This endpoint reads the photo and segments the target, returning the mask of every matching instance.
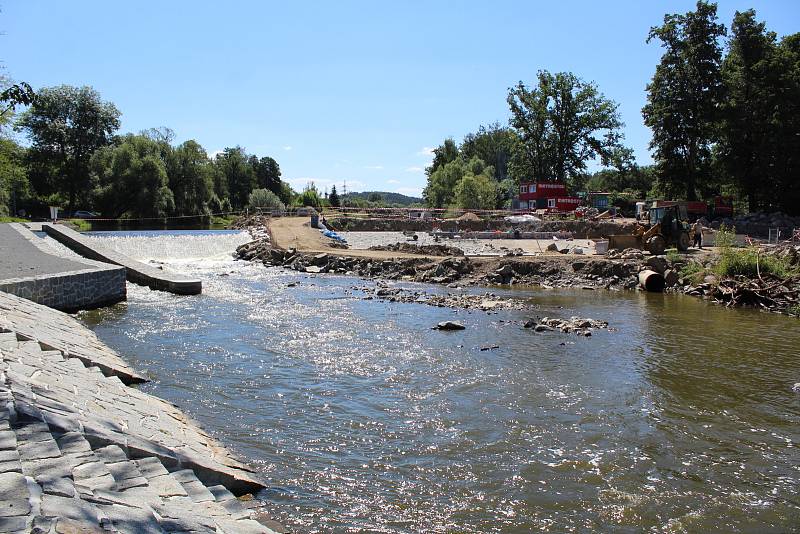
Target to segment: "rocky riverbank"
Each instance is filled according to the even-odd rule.
[[[531,257],[472,257],[460,256],[436,257],[432,254],[416,257],[391,258],[333,253],[307,253],[293,249],[285,250],[274,248],[266,229],[250,228],[254,241],[238,247],[236,255],[241,259],[260,262],[268,266],[280,266],[300,272],[341,274],[366,278],[440,284],[452,287],[505,285],[536,286],[544,288],[568,288],[622,290],[634,290],[640,286],[639,273],[644,270],[651,270],[664,277],[664,290],[702,298],[726,306],[756,307],[763,310],[792,315],[800,315],[800,276],[781,278],[769,275],[758,277],[733,276],[720,279],[713,273],[719,258],[712,254],[673,257],[649,255],[638,249],[611,251],[605,256],[546,255]],[[430,304],[482,310],[483,299],[472,299],[457,295],[429,299],[412,293],[399,292],[386,296],[389,300],[418,301]],[[765,246],[765,254],[781,255],[792,269],[800,270],[800,245]],[[398,250],[416,245],[401,243],[392,248]],[[697,273],[707,273],[699,279]]]

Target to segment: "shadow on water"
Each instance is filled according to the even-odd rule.
[[[623,292],[513,290],[507,293],[529,299],[530,310],[487,313],[363,299],[363,288],[375,283],[347,277],[313,276],[232,261],[219,251],[234,249],[237,235],[199,237],[190,245],[206,252],[161,253],[165,266],[203,277],[204,295],[181,297],[130,286],[128,304],[80,315],[102,338],[155,380],[143,387],[180,405],[266,476],[272,488],[261,496],[283,521],[314,531],[446,532],[615,531],[787,531],[798,523],[798,397],[790,388],[800,380],[800,332],[796,319],[717,307],[689,297]],[[537,334],[521,326],[528,317],[590,317],[609,321],[611,329],[586,338],[558,333]],[[152,259],[169,243],[168,236],[108,237],[113,245]],[[462,321],[467,329],[456,333],[430,330],[436,322],[450,319]]]

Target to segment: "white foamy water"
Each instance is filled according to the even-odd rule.
[[[215,261],[230,260],[237,247],[252,240],[247,232],[211,231],[207,232],[189,231],[177,233],[176,232],[105,232],[92,235],[91,238],[105,247],[142,262],[161,262],[169,264],[194,263],[201,261]]]

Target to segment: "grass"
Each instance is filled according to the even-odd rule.
[[[742,247],[735,247],[735,229],[722,226],[718,232],[716,238],[716,245],[719,249],[720,257],[713,271],[720,277],[742,276],[750,278],[756,278],[768,274],[781,278],[786,278],[798,274],[797,269],[792,267],[787,260],[771,255],[761,254],[759,248],[754,246]]]
[[[222,217],[212,216],[210,224],[213,226],[228,226],[234,222],[238,217],[236,216],[232,216]]]
[[[22,218],[6,216],[0,216],[0,223],[24,223],[29,221],[27,220]]]
[[[702,283],[707,273],[705,267],[701,264],[694,261],[690,261],[680,269],[680,277],[690,281],[693,284],[697,284]]]
[[[796,304],[792,306],[791,306],[787,309],[787,313],[795,316],[800,317],[800,304]]]
[[[670,249],[666,251],[666,259],[672,263],[674,263],[682,260],[683,258],[678,252],[676,249]]]
[[[721,250],[720,259],[714,269],[719,276],[743,276],[756,279],[760,275],[770,274],[780,278],[786,278],[797,274],[788,262],[778,257],[760,254],[756,247],[748,247],[740,249]]]
[[[91,223],[83,219],[68,219],[69,223],[73,225],[78,231],[90,231],[92,227]]]

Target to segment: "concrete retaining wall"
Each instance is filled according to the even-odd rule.
[[[70,266],[63,272],[5,279],[0,281],[0,291],[12,294],[52,308],[64,311],[72,311],[95,308],[113,304],[126,299],[126,275],[125,268],[84,259],[71,259],[63,264]],[[44,253],[54,255],[54,250],[22,225],[11,225],[33,247]],[[73,268],[82,264],[87,268],[75,270]]]

